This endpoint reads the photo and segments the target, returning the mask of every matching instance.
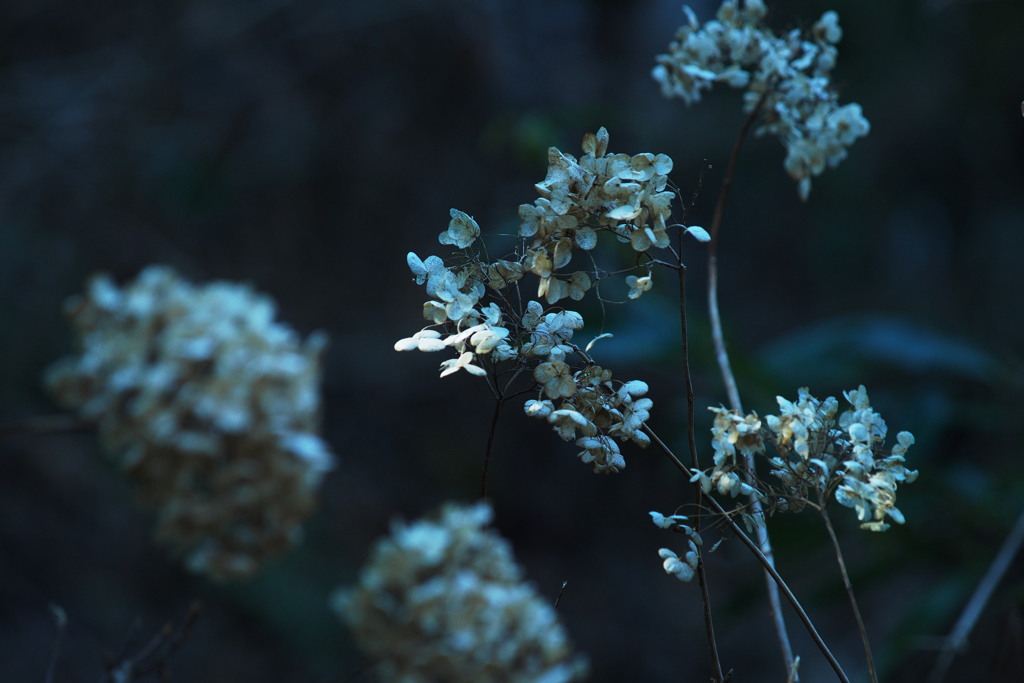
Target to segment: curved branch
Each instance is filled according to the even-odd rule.
[[[714,512],[721,516],[731,530],[754,555],[791,605],[815,644],[825,657],[841,682],[849,683],[849,679],[838,662],[825,643],[796,597],[773,565],[761,551],[758,546],[737,524],[716,499],[711,496],[704,497]],[[685,466],[652,429],[645,424],[643,428],[652,441],[675,465],[683,474],[692,479],[695,473]]]

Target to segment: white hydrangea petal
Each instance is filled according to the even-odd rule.
[[[439,234],[439,243],[455,246],[459,248],[465,248],[471,245],[481,233],[479,226],[471,216],[454,208],[450,210],[451,220],[447,231]]]
[[[707,243],[711,241],[711,236],[705,229],[699,226],[688,226],[684,231],[702,243]]]

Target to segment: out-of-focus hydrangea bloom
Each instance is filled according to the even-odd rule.
[[[847,149],[857,138],[867,135],[870,127],[857,103],[840,106],[830,79],[837,57],[836,45],[843,35],[835,11],[826,11],[806,36],[796,29],[783,35],[776,35],[760,25],[767,11],[762,0],[726,0],[718,10],[717,18],[700,25],[693,11],[685,6],[687,22],[679,29],[667,53],[659,56],[653,74],[666,97],[679,97],[689,104],[699,100],[703,91],[718,83],[745,90],[744,107],[748,113],[763,99],[761,120],[757,132],[775,134],[787,150],[784,168],[797,183],[801,198],[808,198],[812,178],[837,165],[847,156]]]
[[[913,434],[904,431],[897,434],[897,442],[889,452],[883,446],[888,431],[884,419],[871,408],[866,389],[862,387],[843,393],[851,407],[837,416],[839,403],[833,396],[820,401],[802,387],[795,402],[777,396],[781,414],[766,416],[762,422],[754,412],[746,416],[721,408],[710,408],[716,415],[711,435],[715,451],[714,468],[694,475],[707,493],[717,489],[721,494],[755,493],[778,509],[799,511],[816,492],[834,493],[836,501],[855,510],[863,528],[878,531],[889,529],[886,517],[902,524],[905,517],[895,505],[897,484],[914,482],[919,472],[905,468],[905,453],[914,442]],[[771,487],[769,495],[760,490],[769,490],[768,482],[748,482],[746,473],[735,453],[763,454],[769,445],[775,454],[768,458],[771,473],[782,485]]]
[[[491,507],[483,503],[467,506],[445,505],[436,518],[393,525],[391,536],[377,543],[356,587],[337,591],[330,602],[341,619],[351,628],[360,647],[379,664],[377,671],[381,680],[413,683],[437,681],[541,681],[555,683],[582,679],[586,672],[585,659],[574,655],[566,633],[549,601],[541,598],[530,584],[524,582],[507,541],[485,527],[492,519]]]
[[[237,577],[256,573],[264,560],[288,549],[301,535],[300,525],[312,509],[318,485],[334,459],[317,433],[320,409],[318,387],[325,337],[317,333],[302,343],[294,331],[274,321],[274,302],[245,286],[222,282],[199,286],[187,283],[169,268],[156,266],[145,269],[134,282],[119,288],[106,274],[92,277],[85,292],[68,300],[65,310],[78,336],[79,353],[58,362],[47,371],[46,384],[59,403],[97,425],[100,437],[138,489],[141,499],[157,510],[157,536],[185,555],[190,569],[218,577]]]

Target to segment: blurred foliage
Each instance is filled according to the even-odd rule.
[[[182,1],[96,6],[56,0],[14,1],[0,7],[0,415],[5,422],[53,410],[37,382],[43,368],[71,347],[58,310],[96,269],[125,278],[156,261],[173,265],[194,279],[244,279],[280,301],[280,316],[303,332],[326,329],[333,340],[325,382],[325,432],[341,459],[303,549],[279,562],[261,580],[238,586],[214,585],[187,575],[149,541],[150,522],[88,436],[19,436],[0,439],[0,680],[43,680],[55,634],[49,604],[62,606],[69,620],[56,681],[96,680],[104,651],[117,651],[136,623],[151,634],[198,596],[207,607],[186,646],[171,661],[178,680],[347,680],[365,666],[346,634],[326,613],[325,595],[353,580],[372,540],[398,515],[418,515],[445,500],[476,497],[490,408],[480,382],[466,376],[437,381],[435,357],[394,356],[393,341],[418,329],[422,291],[411,285],[403,254],[437,252],[436,237],[454,206],[475,216],[486,232],[510,232],[545,171],[545,147],[577,153],[581,134],[606,124],[613,152],[665,152],[675,159],[674,182],[691,198],[705,169],[689,222],[708,224],[729,148],[743,117],[735,93],[715,93],[691,109],[663,100],[647,74],[683,18],[677,3],[657,0],[332,3],[320,0]],[[920,437],[911,453],[921,477],[899,492],[908,524],[878,536],[856,530],[855,519],[836,518],[887,680],[921,681],[932,661],[928,638],[945,634],[1022,507],[1024,125],[1019,67],[1024,62],[1024,3],[1007,1],[769,2],[774,27],[807,26],[826,9],[838,10],[844,30],[837,73],[845,101],[860,101],[873,130],[838,168],[817,180],[808,203],[782,171],[782,151],[773,140],[755,139],[745,149],[725,218],[719,257],[726,332],[747,409],[769,412],[801,385],[820,396],[864,384],[892,429],[909,429]],[[690,501],[689,488],[653,453],[626,451],[628,468],[616,477],[594,477],[545,426],[524,420],[511,403],[499,424],[491,478],[499,530],[511,539],[529,575],[552,599],[570,581],[559,607],[580,649],[590,653],[595,680],[707,680],[700,610],[696,590],[664,576],[656,556],[670,542],[646,518],[648,510],[671,510]],[[672,278],[663,276],[636,306],[608,306],[607,339],[594,348],[618,376],[648,379],[655,399],[652,424],[682,451],[685,430]],[[758,570],[738,543],[726,542],[709,559],[721,649],[738,680],[781,680]],[[778,520],[779,564],[843,661],[858,676],[861,653],[823,534],[811,517]],[[1019,677],[1022,563],[1017,559],[949,679]],[[724,401],[706,335],[705,279],[700,247],[687,254],[692,357],[700,433],[711,423],[702,407]],[[793,623],[806,680],[830,680],[821,662]],[[1017,643],[1018,660],[999,655],[1000,637]],[[693,2],[699,17],[711,16],[713,3]]]

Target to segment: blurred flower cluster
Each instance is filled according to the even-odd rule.
[[[800,198],[807,199],[811,188],[811,178],[819,175],[828,167],[836,167],[846,156],[848,147],[858,138],[866,135],[870,128],[857,103],[840,106],[830,79],[837,57],[836,45],[843,35],[835,11],[826,11],[805,36],[798,29],[779,36],[760,26],[768,10],[761,0],[725,0],[718,11],[717,18],[700,25],[693,11],[684,6],[688,21],[679,29],[666,54],[658,56],[653,74],[666,97],[679,97],[689,104],[699,100],[703,91],[718,83],[745,90],[744,111],[751,112],[761,103],[761,117],[758,132],[776,135],[786,148],[785,169],[798,184]]]
[[[492,520],[492,511],[486,503],[464,506],[446,504],[435,518],[393,525],[392,535],[377,544],[357,586],[335,592],[331,604],[341,619],[351,628],[361,648],[377,662],[380,680],[416,682],[443,681],[542,681],[553,683],[582,679],[586,672],[586,660],[575,655],[552,606],[524,581],[507,541],[485,527]]]
[[[710,408],[716,414],[713,426],[714,468],[696,475],[705,491],[733,495],[755,493],[775,509],[797,511],[820,495],[822,500],[833,493],[840,504],[854,509],[863,528],[878,531],[888,530],[887,517],[902,525],[905,517],[895,505],[897,485],[914,481],[919,473],[905,467],[905,454],[914,441],[913,435],[905,430],[897,434],[897,442],[888,452],[884,447],[887,431],[885,420],[871,408],[866,388],[861,387],[843,393],[850,407],[836,418],[839,403],[833,396],[820,401],[802,387],[795,402],[777,396],[780,415],[768,415],[763,420],[753,413],[744,416],[723,408]],[[765,481],[747,481],[744,467],[737,455],[765,454],[768,446],[776,453],[769,457],[770,474],[777,478],[781,485]]]
[[[526,404],[527,415],[548,421],[564,440],[576,439],[581,460],[598,472],[616,472],[626,466],[617,440],[632,440],[643,448],[650,440],[640,428],[654,403],[645,396],[646,383],[612,381],[612,372],[594,364],[586,348],[580,348],[572,339],[585,322],[580,314],[554,305],[565,299],[580,300],[606,275],[596,269],[558,272],[569,265],[577,248],[589,254],[596,247],[599,233],[610,233],[620,244],[628,244],[632,257],[648,274],[626,278],[630,300],[651,289],[652,249],[669,247],[667,229],[674,192],[666,189],[673,161],[664,154],[609,154],[608,132],[604,129],[585,135],[579,160],[554,148],[549,149],[547,178],[535,186],[541,197],[519,207],[518,248],[509,256],[485,263],[476,244],[482,230],[473,218],[453,208],[448,229],[439,235],[439,243],[462,249],[448,262],[439,257],[408,254],[407,261],[417,284],[424,285],[429,299],[422,308],[428,327],[395,343],[395,350],[454,351],[455,357],[441,363],[441,377],[460,371],[486,377],[489,368],[506,361],[511,369],[531,371],[539,396]],[[525,301],[519,286],[528,273],[537,277],[537,300]],[[692,226],[684,230],[702,242],[710,238],[702,228]]]
[[[301,536],[301,524],[314,505],[315,491],[333,459],[326,444],[317,434],[320,409],[318,387],[325,336],[316,334],[301,343],[294,331],[274,321],[274,302],[245,286],[221,282],[194,287],[167,267],[150,267],[121,289],[106,274],[92,277],[85,292],[68,300],[65,311],[78,337],[79,353],[59,361],[47,371],[46,384],[59,403],[97,425],[102,440],[138,489],[141,499],[157,509],[157,536],[183,553],[191,570],[226,577],[249,575],[258,570],[263,560],[286,550]]]

